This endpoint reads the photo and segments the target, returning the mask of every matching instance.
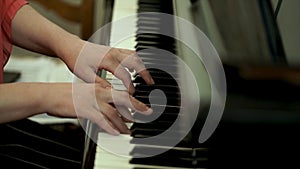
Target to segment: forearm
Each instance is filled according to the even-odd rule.
[[[32,83],[13,83],[9,84],[0,84],[0,123],[18,120],[41,113],[45,112],[45,108],[41,101],[45,99],[45,91],[48,91],[48,84]]]
[[[81,49],[85,42],[78,37],[74,35],[69,33],[50,21],[45,18],[38,13],[32,8],[28,5],[25,5],[18,11],[14,18],[12,22],[12,40],[14,44],[23,48],[43,54],[52,56],[56,56],[60,58],[67,63],[70,68],[73,69],[75,63],[69,62],[70,58],[77,57]]]

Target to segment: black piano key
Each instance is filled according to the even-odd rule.
[[[158,15],[154,13],[137,13],[137,18],[138,16],[139,20],[143,20],[154,21],[160,21],[162,18]]]
[[[168,28],[167,22],[166,25],[162,25],[159,27],[152,28],[154,27],[140,26],[140,27],[136,32],[136,34],[141,34],[145,33],[150,34],[168,34],[168,35],[172,34],[172,30],[167,30]],[[152,18],[150,19],[148,20],[155,20]]]
[[[141,158],[134,158],[130,160],[130,163],[133,164],[156,165],[161,166],[180,167],[193,168],[205,168],[208,166],[208,162],[207,158],[179,158],[181,157],[173,158],[169,158],[165,156],[153,156],[155,157]]]
[[[173,92],[177,92],[179,90],[178,86],[172,85],[146,85],[140,84],[142,85],[137,85],[136,87],[136,91],[152,91],[156,89],[158,89],[164,91]]]
[[[160,34],[154,34],[144,33],[140,33],[142,34],[137,34],[136,37],[136,41],[138,42],[142,40],[149,40],[150,42],[152,41],[157,42],[161,40],[161,36],[158,35]]]
[[[168,73],[163,70],[162,70],[155,68],[149,68],[147,69],[151,76],[156,77],[164,77],[169,79],[173,79],[174,80],[170,80],[170,83],[175,85],[176,84],[177,84],[176,80],[174,78],[178,77],[177,70],[173,72]],[[135,75],[133,76],[135,77],[139,75],[137,74]],[[176,65],[175,63],[174,65]],[[173,77],[174,76],[176,77]]]
[[[166,38],[164,39],[158,38],[160,37],[151,36],[153,37],[147,36],[148,37],[141,36],[139,37],[138,37],[136,41],[137,41],[137,44],[140,44],[138,43],[145,45],[159,45],[159,47],[163,48],[163,49],[168,47],[169,48],[175,49],[176,47],[173,41]],[[135,45],[136,48],[138,45]],[[160,39],[160,41],[158,40]]]
[[[157,78],[157,80],[164,78],[169,79],[170,81],[170,85],[177,85],[176,78],[180,77],[179,76],[177,72],[177,70],[171,71],[169,70],[176,68],[178,68],[177,65],[178,64],[174,64],[170,66],[172,68],[170,69],[166,68],[165,67],[166,71],[171,72],[169,73],[165,72],[165,70],[161,70],[156,68],[147,68],[148,71],[153,78]],[[156,87],[157,86],[162,85],[158,82],[154,85],[149,85],[150,88],[148,89],[152,89]],[[147,65],[148,63],[149,67],[153,60],[147,59],[146,63]],[[132,76],[135,78],[139,77],[139,75],[137,72],[136,74]],[[156,62],[153,63],[157,64]],[[148,86],[143,86],[146,87]]]
[[[150,37],[155,38],[157,39],[154,39],[156,42],[163,41],[176,44],[174,43],[177,41],[171,36],[173,31],[174,30],[170,30],[168,25],[172,23],[166,23],[163,25],[158,25],[154,23],[158,21],[159,21],[159,18],[155,19],[151,18],[152,19],[147,19],[143,22],[149,22],[146,24],[147,23],[141,24],[138,26],[140,27],[136,32],[136,38],[141,37],[143,36],[137,36],[140,35],[146,34],[149,35],[154,35]],[[157,38],[158,36],[156,35],[162,35],[161,39],[158,40]],[[149,37],[151,36],[146,36]],[[140,39],[135,39],[138,40]],[[152,21],[153,23],[151,23]]]
[[[169,61],[163,59],[149,58],[141,58],[143,62],[146,62],[150,64],[150,63],[155,64],[155,65],[159,63],[162,64],[167,65],[165,64],[169,65],[174,66],[178,67],[176,66],[178,65],[176,61],[171,61],[167,62]],[[175,72],[171,72],[169,73],[173,73],[172,74],[177,72],[177,70]],[[175,78],[178,76],[174,77]],[[163,66],[162,68],[164,68]],[[162,78],[161,76],[160,78]]]
[[[139,8],[138,11],[139,13],[146,12],[161,12],[162,10],[158,5],[157,8],[152,8],[156,6],[150,7],[146,7],[146,6],[143,8]]]
[[[162,107],[161,109],[162,111],[153,112],[151,115],[144,115],[140,113],[137,113],[133,115],[133,118],[138,119],[146,119],[144,120],[151,119],[155,119],[153,120],[159,119],[161,121],[173,122],[179,115],[177,114],[180,112],[180,108],[178,107],[176,107],[176,111],[170,112],[168,112],[170,107],[171,106],[165,106],[167,107]],[[153,107],[152,105],[151,109]],[[180,116],[182,116],[181,114]]]
[[[166,131],[162,129],[153,129],[137,128],[137,127],[131,132],[131,136],[135,138],[144,138],[156,136]],[[177,131],[173,131],[172,134],[173,136],[168,138],[168,140],[170,139],[174,139],[184,134],[185,134],[183,130],[179,131],[181,130],[175,130]]]
[[[135,96],[137,95],[133,96],[138,100],[148,105],[150,104],[150,100],[151,100],[151,104],[157,105],[168,106],[175,106],[179,105],[181,100],[179,99],[181,98],[176,97],[170,98],[172,97],[153,97],[149,98],[148,96]],[[167,102],[165,103],[162,102]]]
[[[172,79],[174,78],[166,78],[162,77],[152,76],[152,77],[156,83],[161,84],[170,84],[170,81],[174,80]],[[133,81],[133,83],[144,84],[145,84],[145,82],[143,78],[139,76],[136,76]]]
[[[153,147],[138,145],[133,148],[133,149],[130,153],[131,156],[136,157],[146,156],[150,156],[151,154],[151,152],[164,152],[160,155],[163,156],[165,156],[173,158],[179,158],[177,157],[186,158],[194,158],[198,157],[207,158],[208,156],[208,148],[177,148],[175,147],[171,149],[168,147]]]
[[[144,123],[142,122],[160,123],[165,123],[165,122],[169,123],[173,123],[178,117],[182,117],[184,115],[180,114],[179,115],[180,110],[179,108],[175,111],[171,112],[170,110],[170,113],[168,107],[164,108],[163,106],[161,110],[162,111],[158,111],[154,112],[150,115],[144,115],[140,113],[135,113],[133,116],[133,118],[137,121],[134,123],[140,123],[138,122]]]
[[[174,78],[172,77],[162,76],[160,76],[164,74],[162,74],[158,72],[149,72],[151,75],[153,79],[156,83],[155,84],[158,85],[158,84],[161,85],[168,85],[172,86],[171,85],[175,86],[177,85],[176,80],[178,80],[177,74],[178,73],[174,74]],[[135,83],[141,83],[143,82],[143,78],[138,74],[137,74],[132,77],[134,78],[133,81]],[[155,85],[154,85],[153,86],[153,87],[149,89],[151,89],[155,87]],[[174,67],[177,68],[177,67],[178,66]]]
[[[136,45],[135,48],[141,48],[139,47],[147,48],[145,47],[151,48],[153,47],[164,50],[169,50],[167,51],[173,52],[175,51],[175,47],[174,45],[162,42],[152,43],[147,43],[146,41],[142,41]]]
[[[146,140],[140,138],[144,138],[151,137],[150,135],[145,135],[139,134],[138,136],[137,134],[135,138],[134,136],[130,142],[131,144],[140,145],[146,145],[144,144],[151,146],[170,146],[170,142],[173,142],[174,140],[174,138],[173,137],[163,138],[157,138],[154,142],[152,141],[144,141]],[[192,140],[191,138],[185,137],[184,139],[180,140],[180,142],[174,147],[185,148],[193,148],[199,145]]]
[[[173,11],[173,9],[172,0],[139,0],[138,3],[139,8],[141,5],[141,7],[146,4],[153,5],[161,6],[163,10],[162,12],[164,12],[169,11],[169,12]]]
[[[162,33],[157,34],[145,33],[139,33],[141,34],[136,34],[135,37],[136,37],[136,41],[138,41],[140,37],[141,38],[153,38],[154,40],[154,37],[156,41],[160,41],[164,40],[162,41],[172,42],[174,43],[175,42],[174,38],[170,37],[166,35],[160,34]],[[156,21],[152,21],[150,22],[154,22]],[[149,22],[151,21],[146,21]]]
[[[153,137],[153,136],[157,136],[166,131],[162,129],[148,129],[135,127],[135,128],[136,129],[132,130],[131,135],[133,138],[131,141],[137,140],[137,139]],[[155,144],[167,145],[173,141],[171,140],[175,140],[179,137],[183,136],[185,131],[177,129],[178,130],[173,130],[173,131],[168,133],[168,137],[164,137],[160,136],[157,140],[155,138]],[[153,145],[153,143],[150,143],[146,141],[147,144]],[[146,140],[142,139],[142,141],[144,141]],[[135,144],[137,144],[136,142]]]
[[[166,79],[162,77],[152,76],[153,80],[154,78],[161,84],[169,84],[171,79],[172,80],[174,79],[170,78],[166,78]],[[136,76],[133,80],[133,83],[144,83],[144,79],[140,76]]]
[[[148,49],[154,49],[158,50],[159,48],[159,50],[168,51],[172,53],[175,53],[176,51],[173,45],[167,45],[169,44],[164,45],[163,43],[149,44],[143,43],[139,43],[141,44],[138,44],[135,46],[137,50],[138,51]],[[138,50],[139,49],[141,50]]]
[[[163,3],[162,0],[139,0],[138,3],[139,6],[143,4],[162,4]]]
[[[164,44],[160,42],[150,41],[146,39],[145,41],[138,41],[139,44],[148,45],[154,45],[159,46],[157,45],[161,45]]]
[[[161,27],[158,27],[155,25],[150,26],[150,27],[146,25],[142,25],[138,26],[141,27],[136,31],[140,32],[138,31],[143,31],[148,32],[148,31],[152,32],[152,31],[158,34],[159,34],[161,29],[159,28]]]
[[[136,30],[136,34],[137,33],[135,36],[137,39],[138,35],[150,35],[148,36],[152,35],[153,36],[151,37],[156,36],[161,34],[161,32],[159,32],[161,29],[161,24],[158,22],[161,22],[160,18],[144,18],[146,19],[142,20],[136,24],[137,27],[141,27],[140,28]],[[156,33],[142,32],[142,30],[148,30],[150,29],[154,30],[152,29],[158,30]]]
[[[161,67],[161,69],[168,71],[170,73],[166,73],[160,70],[155,68],[155,70],[151,64],[151,63],[155,64],[159,61],[153,60],[145,59],[148,61],[145,61],[147,64],[146,68],[150,74],[152,76],[157,78],[158,80],[164,78],[170,79],[170,84],[177,84],[176,81],[177,78],[178,80],[179,75],[176,69],[175,71],[173,67],[178,68],[178,67],[175,63],[170,69]],[[133,78],[136,78],[140,76],[137,72],[136,74],[133,75]],[[173,71],[170,70],[173,69]]]
[[[161,122],[157,122],[141,123],[135,122],[130,128],[131,132],[132,131],[139,128],[151,129],[155,128],[159,128],[163,130],[165,130],[169,128],[172,124],[172,122],[164,121],[159,121]]]
[[[141,51],[147,49],[161,49],[159,48],[154,46],[150,47],[146,46],[140,46],[136,48],[136,51]]]
[[[155,26],[159,27],[161,25],[159,20],[155,20],[151,19],[153,20],[138,20],[136,24],[137,27],[142,26],[143,25],[144,26],[148,26],[146,25],[151,26]]]
[[[139,8],[142,9],[147,8],[148,9],[152,9],[161,8],[162,7],[161,3],[139,3]]]
[[[178,65],[169,65],[167,68],[165,64],[161,63],[156,63],[157,68],[158,67],[162,67],[160,68],[166,69],[166,71],[171,72],[176,72],[178,69],[179,68]],[[144,62],[144,64],[146,68],[150,68],[153,67],[153,63],[151,62]]]
[[[160,122],[172,122],[176,120],[179,116],[179,110],[176,114],[176,112],[168,113],[156,113],[158,114],[152,113],[153,114],[146,116],[148,115],[144,115],[139,113],[134,114],[133,117],[136,120],[134,121],[143,122],[153,121],[153,123]]]
[[[179,90],[177,90],[177,88],[176,84],[170,85],[170,83],[167,84],[161,83],[161,85],[165,86],[169,85],[170,86],[169,90],[162,90],[163,89],[159,87],[161,86],[156,85],[156,87],[147,87],[151,85],[149,85],[145,84],[142,80],[138,80],[137,82],[141,82],[143,83],[136,83],[135,87],[136,89],[134,95],[135,96],[149,96],[151,92],[151,94],[153,95],[155,93],[152,93],[155,89],[161,90],[161,92],[162,92],[168,97],[179,97],[181,96],[179,92]],[[161,95],[162,97],[162,94]]]
[[[151,92],[152,91],[146,90],[147,91],[139,90],[137,91],[135,91],[134,96],[148,96]],[[181,96],[180,93],[176,92],[163,91],[166,96],[171,97],[177,97],[179,98]],[[160,105],[152,105],[155,106],[162,106]],[[169,108],[171,108],[170,106]]]
[[[154,47],[158,49],[166,50],[170,51],[168,50],[172,50],[176,51],[174,49],[174,45],[166,44],[162,43],[164,42],[159,43],[161,42],[153,43],[148,43],[140,42],[142,43],[138,43],[135,47],[136,48],[143,48],[145,49],[150,48],[154,48]]]
[[[161,48],[170,48],[174,49],[175,47],[175,45],[171,43],[163,41],[156,42],[152,41],[151,40],[151,39],[144,38],[144,40],[139,40],[136,46],[134,47],[138,47],[139,45],[150,46],[157,46]]]
[[[141,61],[153,63],[154,66],[157,63],[164,63],[168,65],[176,65],[178,64],[177,60],[169,60],[175,57],[170,54],[172,53],[166,54],[163,53],[155,55],[153,53],[153,55],[138,53],[138,56],[143,60]],[[173,74],[177,72],[177,69],[176,72],[169,72]],[[168,68],[166,65],[165,67],[161,67],[164,68]],[[158,72],[156,71],[151,71],[154,72]],[[153,66],[152,67],[153,69]]]

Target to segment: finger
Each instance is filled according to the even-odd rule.
[[[129,55],[123,54],[118,57],[118,58],[123,66],[126,67],[130,70],[136,70],[137,73],[144,79],[147,84],[153,84],[155,83],[149,72],[147,70],[142,60],[138,56],[134,54],[135,55]]]
[[[122,116],[124,121],[125,120],[127,122],[134,122],[134,118],[133,118],[131,113],[129,111],[127,107],[122,106],[118,106],[116,107],[118,111]]]
[[[126,118],[122,116],[121,115],[122,120],[126,123],[133,123],[134,121],[129,120]]]
[[[120,91],[112,90],[112,103],[113,101],[115,105],[122,105],[127,107],[135,111],[139,112],[143,114],[147,114],[147,115],[152,113],[154,111],[151,109],[143,103],[139,101],[127,93],[123,91]]]
[[[126,102],[128,102],[128,107],[135,111],[140,112],[140,113],[148,115],[152,113],[153,111],[152,109],[147,106],[143,103],[134,98],[135,97],[129,96],[130,100]]]
[[[118,112],[115,108],[108,104],[104,104],[106,105],[103,105],[101,109],[103,114],[104,114],[109,121],[122,133],[127,134],[131,133],[130,132],[130,131],[127,126],[124,122],[120,116]]]
[[[120,64],[118,60],[111,55],[108,55],[107,58],[108,62],[105,64],[103,68],[108,71],[110,72],[119,79],[123,82],[124,86],[128,89],[129,93],[133,94],[135,91],[135,89],[131,80],[131,76],[127,70]]]
[[[112,124],[107,120],[105,116],[97,111],[93,112],[90,112],[92,117],[90,119],[94,122],[101,128],[110,134],[114,135],[118,135],[121,133],[115,128],[114,128]]]
[[[149,72],[145,69],[143,70],[138,72],[139,75],[145,80],[146,84],[154,85],[155,83]]]
[[[119,79],[123,82],[124,86],[127,88],[129,93],[132,94],[135,92],[135,89],[131,79],[131,76],[127,70],[121,65],[119,65],[116,69],[113,74]]]

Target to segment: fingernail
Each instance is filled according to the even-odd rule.
[[[143,112],[147,114],[152,114],[153,113],[153,109],[150,108],[148,106],[146,111]]]
[[[150,84],[154,85],[155,83],[152,77],[150,80]]]
[[[120,132],[116,130],[113,130],[113,135],[120,135]]]

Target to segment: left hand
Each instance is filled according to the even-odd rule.
[[[95,43],[86,42],[77,58],[73,71],[78,77],[85,81],[91,83],[95,83],[93,82],[99,83],[104,87],[110,86],[109,82],[96,75],[99,70],[107,70],[113,74],[122,81],[124,85],[128,90],[130,94],[134,93],[134,87],[129,73],[126,68],[130,71],[135,71],[144,79],[147,84],[154,84],[152,77],[146,69],[142,61],[137,55],[135,51],[124,49],[115,48],[101,45],[93,44]]]

